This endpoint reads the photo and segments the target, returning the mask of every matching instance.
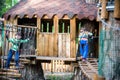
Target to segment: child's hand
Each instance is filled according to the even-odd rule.
[[[8,30],[6,30],[6,35],[9,35],[10,31]]]

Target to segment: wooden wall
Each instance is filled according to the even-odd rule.
[[[50,72],[54,72],[52,73],[57,72],[73,72],[74,68],[74,67],[69,64],[65,64],[63,60],[52,60],[51,63],[42,63],[42,67],[44,71],[44,73]]]
[[[72,58],[70,57],[74,58],[76,54],[75,47],[76,46],[75,43],[75,31],[73,31],[73,29],[76,30],[74,29],[75,27],[75,21],[74,21],[75,19],[71,21],[71,27],[72,31],[71,29],[70,33],[59,33],[58,30],[59,23],[58,25],[59,20],[57,16],[54,16],[53,21],[54,25],[53,23],[54,28],[54,32],[50,33],[39,32],[38,30],[37,35],[37,56],[44,56],[57,57]],[[40,25],[40,21],[39,21],[37,26],[40,27],[41,23]],[[64,15],[65,19],[69,19],[65,16]]]

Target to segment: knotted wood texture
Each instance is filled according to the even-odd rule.
[[[115,0],[115,4],[114,15],[115,18],[120,18],[120,0]]]

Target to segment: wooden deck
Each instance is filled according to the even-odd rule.
[[[36,59],[39,60],[57,60],[70,61],[76,61],[76,59],[74,58],[70,58],[58,57],[47,57],[41,56],[37,56]]]

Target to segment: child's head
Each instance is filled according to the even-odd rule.
[[[80,30],[80,32],[84,32],[85,30],[85,28],[83,26]]]
[[[20,33],[16,33],[15,36],[16,39],[20,39],[21,37]]]

